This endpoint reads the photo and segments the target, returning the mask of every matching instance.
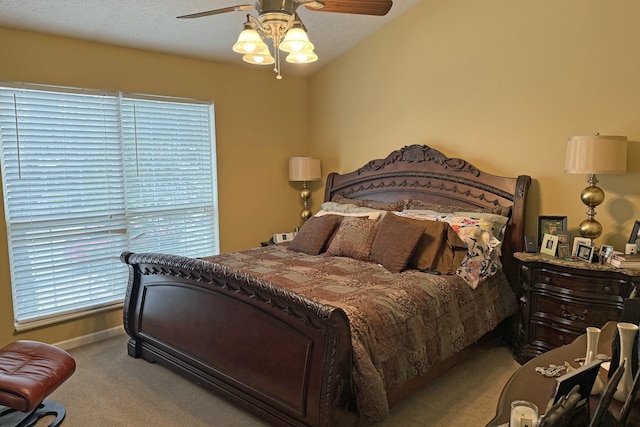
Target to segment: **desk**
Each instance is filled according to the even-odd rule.
[[[501,394],[496,411],[496,416],[487,426],[497,426],[508,425],[510,416],[510,403],[514,400],[527,400],[537,405],[542,416],[553,391],[556,379],[545,377],[535,371],[535,367],[547,367],[551,364],[562,365],[566,361],[575,367],[580,366],[573,360],[586,355],[586,334],[583,334],[567,345],[553,349],[532,359],[516,371],[505,386]],[[607,322],[602,329],[598,343],[598,353],[611,355],[611,346],[616,329],[617,322]],[[590,405],[591,411],[597,404],[600,396],[591,396]],[[616,401],[612,401],[612,412],[619,411],[622,405]],[[601,368],[600,377],[606,385],[607,372]]]

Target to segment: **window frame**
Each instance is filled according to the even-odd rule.
[[[126,152],[131,141],[127,140],[128,136],[123,128],[123,121],[126,115],[122,106],[127,103],[132,103],[136,105],[142,105],[151,110],[157,106],[163,113],[165,108],[175,108],[175,123],[171,121],[171,114],[161,122],[169,127],[163,131],[167,133],[166,140],[161,148],[159,142],[157,149],[153,146],[153,152],[167,150],[163,158],[159,157],[150,162],[152,168],[154,164],[158,167],[165,166],[164,173],[167,177],[163,177],[168,184],[163,188],[168,192],[163,196],[159,189],[157,195],[152,188],[149,192],[154,194],[149,203],[160,200],[164,201],[169,206],[173,206],[173,219],[170,218],[169,210],[161,207],[156,210],[150,204],[147,223],[160,223],[164,217],[165,221],[164,226],[165,232],[181,233],[189,238],[184,238],[184,244],[194,244],[190,240],[189,230],[197,221],[191,219],[196,217],[201,221],[201,225],[211,234],[210,247],[207,242],[200,250],[209,252],[207,248],[211,248],[210,253],[201,253],[197,256],[214,255],[219,253],[219,234],[217,164],[216,151],[214,109],[213,101],[208,101],[152,95],[148,95],[111,91],[104,91],[56,86],[52,86],[0,81],[0,91],[42,91],[51,94],[58,94],[62,97],[68,95],[75,99],[75,95],[104,97],[117,103],[118,115],[118,124],[119,132],[117,138],[119,142],[120,152],[119,178],[122,182],[124,198],[124,203],[122,207],[124,222],[124,227],[116,227],[108,232],[115,238],[114,246],[119,247],[120,242],[125,242],[119,253],[109,252],[108,258],[118,261],[118,270],[121,266],[120,277],[125,277],[121,286],[114,282],[114,289],[118,289],[118,298],[114,297],[105,303],[100,302],[95,305],[91,304],[85,307],[65,309],[60,313],[56,314],[48,313],[42,316],[34,316],[30,313],[26,316],[18,314],[21,302],[16,299],[22,285],[16,281],[16,260],[19,256],[16,245],[16,233],[23,232],[30,227],[37,227],[38,222],[32,222],[21,228],[16,226],[18,220],[14,217],[16,211],[14,207],[15,200],[11,199],[13,189],[8,188],[14,183],[14,178],[5,176],[8,169],[7,150],[5,150],[6,141],[2,134],[4,122],[0,123],[0,150],[2,174],[2,187],[5,218],[4,218],[7,231],[7,244],[9,259],[15,328],[19,331],[39,327],[72,319],[102,311],[116,309],[122,307],[127,285],[126,277],[128,273],[125,265],[119,262],[120,252],[129,251],[137,244],[136,239],[145,241],[146,237],[141,239],[130,232],[132,227],[131,222],[132,214],[129,197],[127,193],[127,184],[126,170],[127,156]],[[190,163],[187,169],[183,163],[183,172],[171,175],[174,171],[177,160],[183,157],[182,150],[186,159],[188,150],[179,145],[186,132],[179,134],[177,129],[184,123],[189,123],[188,117],[179,115],[178,110],[181,104],[186,104],[183,114],[190,114],[193,109],[195,114],[201,116],[193,126],[200,131],[195,136],[199,142],[187,145],[189,149],[200,150],[193,154],[202,164],[194,166]],[[185,215],[188,210],[178,204],[176,200],[170,201],[167,194],[178,193],[175,189],[170,189],[173,184],[177,185],[178,179],[183,180],[183,188],[191,189],[194,183],[202,183],[205,193],[199,195],[197,190],[192,191],[194,203],[195,211],[199,208],[201,212],[190,212],[193,218],[182,218],[181,215]],[[158,247],[153,250],[142,250],[137,252],[166,252],[162,244],[163,239],[155,237],[146,239],[151,241],[147,247],[152,247],[155,243]],[[110,225],[113,218],[106,210],[102,218],[98,223]],[[150,131],[152,138],[161,138],[160,125],[156,125],[156,132]],[[83,265],[81,261],[73,261],[70,274],[75,274],[76,267]],[[102,250],[100,240],[98,243],[92,242],[94,246],[90,248]],[[207,149],[208,142],[209,160],[204,159],[203,150]],[[72,239],[67,235],[72,234],[61,229],[61,234],[65,236],[64,239]],[[60,136],[61,141],[56,141],[56,145],[72,144],[68,141],[64,142]],[[33,156],[40,160],[46,158],[44,154],[39,153]],[[18,118],[16,105],[16,126],[15,130],[18,134]],[[152,112],[148,119],[152,127],[154,118]],[[0,120],[7,117],[3,109],[0,113]],[[87,278],[84,286],[90,286],[92,278]],[[204,200],[202,206],[197,206],[198,198]],[[169,240],[173,241],[180,240],[173,235]],[[63,257],[67,258],[64,262],[71,262],[65,253]],[[19,138],[16,134],[15,141],[19,146]],[[210,178],[210,185],[206,185],[206,180]],[[152,139],[151,143],[155,145],[156,139]],[[98,268],[88,262],[91,268]],[[140,197],[148,197],[145,192]],[[195,256],[181,252],[182,255]],[[184,161],[193,162],[192,158]],[[206,117],[206,125],[202,125]],[[74,298],[73,292],[68,293]],[[208,234],[204,239],[209,239]],[[137,138],[134,144],[138,144]],[[70,159],[67,163],[73,163]],[[109,218],[106,222],[103,218]],[[153,214],[158,216],[154,219]],[[62,159],[57,161],[63,163]],[[159,188],[160,185],[154,182]],[[47,197],[43,196],[42,201]],[[175,225],[182,222],[182,225]],[[193,176],[190,175],[193,170]],[[197,174],[202,171],[201,175]],[[100,196],[96,195],[96,199]],[[210,205],[206,204],[210,201]]]

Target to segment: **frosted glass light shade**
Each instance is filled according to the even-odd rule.
[[[627,137],[623,136],[615,136],[594,135],[590,136],[571,136],[568,141],[565,162],[565,172],[577,174],[610,174],[623,173],[626,171],[627,157]]]
[[[314,62],[318,60],[318,56],[312,51],[303,51],[299,52],[292,52],[287,55],[286,60],[287,62],[292,63],[298,64],[309,63]]]
[[[237,53],[246,54],[250,54],[257,51],[268,48],[260,36],[258,32],[254,29],[245,27],[241,32],[236,43],[233,45],[232,50]]]
[[[293,27],[287,31],[285,37],[279,46],[280,50],[287,52],[292,52],[311,51],[314,49],[314,45],[310,42],[306,33],[303,28],[297,27]]]
[[[289,181],[313,181],[321,179],[321,167],[320,160],[316,158],[306,157],[293,157],[289,159]]]
[[[246,62],[251,64],[258,65],[270,65],[275,63],[275,61],[268,50],[267,51],[259,52],[248,54],[243,55],[242,59]]]

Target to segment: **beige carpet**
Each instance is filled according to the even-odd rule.
[[[108,340],[70,350],[77,363],[77,369],[74,375],[49,397],[65,405],[68,413],[63,427],[142,426],[166,427],[187,426],[241,427],[268,425],[212,393],[202,389],[161,366],[127,356],[126,347],[127,336],[123,335]],[[477,350],[473,357],[454,367],[446,374],[392,408],[390,420],[383,426],[436,426],[440,427],[483,426],[493,418],[502,387],[519,366],[513,359],[508,348],[496,346],[490,346]],[[37,425],[39,427],[49,425],[43,418]]]

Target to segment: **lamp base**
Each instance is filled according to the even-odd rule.
[[[312,215],[312,214],[311,210],[307,209],[303,209],[300,213],[300,216],[303,221],[307,221]]]
[[[300,213],[300,216],[303,222],[305,222],[312,216],[312,212],[308,207],[308,202],[311,195],[311,190],[307,186],[306,180],[303,184],[303,187],[300,192],[300,196],[303,202],[303,208]]]
[[[580,235],[585,238],[594,239],[598,237],[602,234],[602,226],[597,220],[593,219],[586,219],[580,223],[579,228]]]
[[[597,186],[598,181],[595,173],[589,176],[589,186],[584,189],[581,193],[581,200],[589,209],[587,213],[587,218],[579,224],[579,231],[582,237],[587,238],[594,239],[598,237],[602,234],[602,225],[596,220],[594,218],[596,214],[595,207],[601,204],[604,200],[604,191]]]

